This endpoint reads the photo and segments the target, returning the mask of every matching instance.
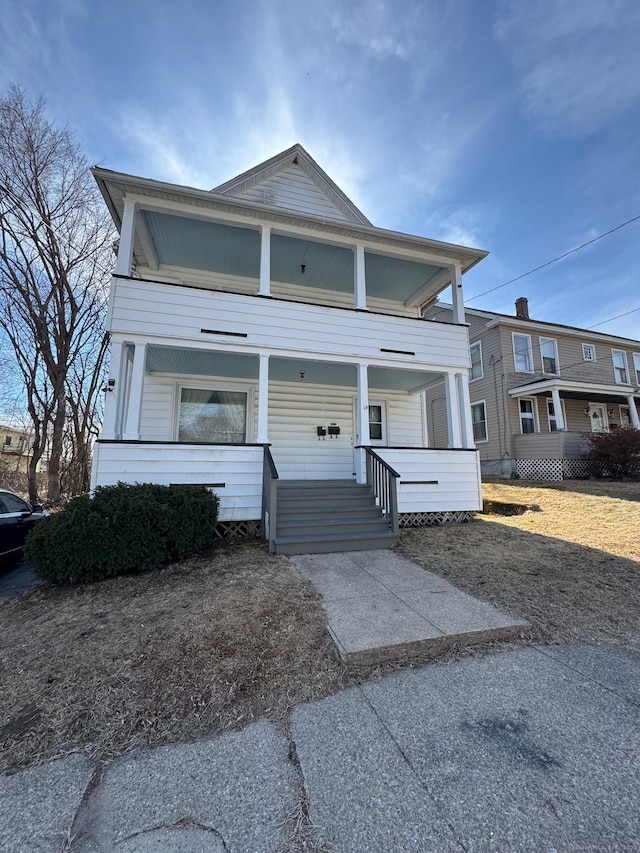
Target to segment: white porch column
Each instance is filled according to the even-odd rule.
[[[370,446],[369,417],[368,369],[367,364],[358,364],[358,388],[356,422],[356,445],[366,446]],[[360,449],[356,451],[356,479],[358,483],[366,483],[366,458],[364,450]]]
[[[640,429],[640,420],[637,409],[635,404],[635,400],[633,395],[629,395],[627,398],[627,402],[629,409],[631,427],[632,426],[637,429]]]
[[[267,444],[269,440],[268,435],[268,396],[269,374],[269,355],[259,355],[258,402],[257,443]]]
[[[118,409],[118,402],[125,389],[124,384],[121,380],[122,372],[121,368],[122,362],[123,343],[119,341],[111,341],[111,348],[110,361],[103,421],[100,438],[107,439],[116,439],[116,420]]]
[[[260,268],[259,295],[270,296],[270,252],[271,228],[268,226],[261,226],[261,243]]]
[[[147,343],[135,342],[133,366],[128,404],[126,414],[123,439],[128,440],[140,440],[140,425],[146,356]]]
[[[366,280],[365,269],[365,254],[363,245],[356,245],[354,253],[355,298],[355,307],[358,309],[367,310]]]
[[[566,428],[559,392],[556,388],[552,388],[551,393],[556,422],[557,431],[564,431]]]
[[[458,391],[458,398],[460,411],[461,431],[462,447],[470,449],[476,448],[473,433],[473,427],[471,415],[471,408],[469,390],[469,382],[467,374],[456,374],[456,380]]]
[[[460,412],[460,407],[455,373],[445,373],[445,387],[447,416],[448,438],[448,444],[450,448],[462,448]]]
[[[458,263],[449,268],[451,275],[451,286],[452,294],[453,316],[452,318],[454,323],[465,323],[464,300],[463,294],[461,266]]]
[[[116,275],[130,276],[132,271],[133,252],[133,248],[135,228],[135,220],[137,204],[127,198],[124,203],[124,208],[120,234],[118,253],[115,271]]]

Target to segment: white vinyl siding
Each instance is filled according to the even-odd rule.
[[[483,370],[482,351],[482,343],[479,340],[470,346],[471,362],[470,381],[483,378],[484,374]]]
[[[512,333],[514,360],[515,368],[516,372],[525,372],[529,373],[533,372],[533,363],[531,341],[531,336],[516,333]]]
[[[557,343],[555,339],[539,337],[540,352],[542,365],[542,373],[552,375],[559,375],[559,368]]]
[[[487,441],[488,437],[486,409],[485,401],[480,401],[475,403],[471,403],[471,409],[474,441],[477,443]]]
[[[629,380],[626,353],[621,350],[612,350],[612,356],[614,372],[614,379],[617,384],[628,384]]]

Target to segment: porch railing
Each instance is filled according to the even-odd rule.
[[[366,454],[366,482],[371,488],[375,497],[376,505],[379,506],[393,533],[398,534],[399,530],[397,484],[400,474],[386,462],[368,446],[361,446]]]
[[[262,527],[263,537],[269,542],[269,554],[275,554],[275,543],[277,516],[277,482],[279,477],[269,446],[264,444],[262,503]]]

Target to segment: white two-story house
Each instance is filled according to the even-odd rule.
[[[485,252],[374,227],[300,145],[295,146],[209,192],[95,168],[93,172],[120,234],[108,312],[111,359],[103,427],[94,452],[92,486],[129,482],[206,484],[220,496],[220,525],[230,530],[261,530],[274,553],[376,547],[396,541],[398,525],[428,524],[467,517],[481,507],[480,471],[469,407],[469,338],[463,310],[462,274],[485,256]],[[445,388],[444,444],[428,448],[424,391],[435,384]],[[420,308],[452,284],[454,314],[447,323],[423,319]]]

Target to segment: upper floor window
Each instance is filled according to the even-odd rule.
[[[635,375],[635,384],[640,386],[640,353],[634,353],[633,356]]]
[[[471,357],[471,365],[470,380],[478,379],[483,377],[482,349],[481,342],[479,341],[471,345],[470,349]]]
[[[477,442],[487,441],[488,439],[486,411],[485,401],[474,403],[471,404],[471,409],[474,441]]]
[[[594,345],[582,343],[583,361],[596,361],[596,349]]]
[[[531,336],[527,335],[512,333],[515,368],[516,372],[533,372],[533,364],[531,344]]]
[[[557,375],[559,374],[559,365],[557,347],[557,343],[555,339],[545,338],[539,338],[543,373]]]
[[[521,433],[527,434],[535,433],[539,431],[536,414],[536,404],[534,398],[520,398],[519,402]]]
[[[5,446],[11,446],[12,442],[12,437],[9,435],[7,435],[4,442]]]
[[[626,352],[619,350],[612,350],[612,356],[615,382],[621,384],[626,384],[629,382]]]

